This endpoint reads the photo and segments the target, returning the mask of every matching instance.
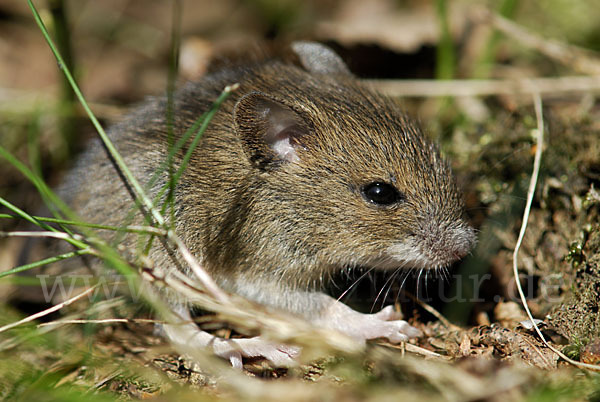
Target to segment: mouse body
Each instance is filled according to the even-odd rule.
[[[467,254],[475,240],[474,231],[464,219],[463,203],[450,168],[437,149],[391,99],[360,85],[337,55],[322,45],[300,41],[293,46],[301,65],[272,61],[220,70],[175,92],[172,131],[176,140],[209,108],[226,86],[237,83],[240,87],[223,103],[209,125],[175,189],[175,227],[178,235],[222,288],[269,307],[299,315],[314,323],[336,329],[362,340],[383,337],[395,343],[420,334],[388,308],[371,315],[358,313],[321,292],[332,275],[354,266],[392,271],[409,268],[433,270],[445,267]],[[86,220],[119,226],[124,223],[133,201],[98,141],[93,141],[67,176],[60,192],[69,204]],[[168,154],[167,100],[153,98],[108,131],[110,137],[137,179],[145,185]],[[149,255],[154,265],[167,272],[178,269],[191,276],[188,269],[176,267],[160,243],[155,241]],[[185,343],[192,335],[167,326],[166,332],[170,339]],[[166,172],[148,191],[153,198],[168,179]],[[191,307],[189,301],[175,297],[170,301],[185,313]],[[136,236],[128,235],[122,243],[126,249],[136,250]],[[231,350],[221,353],[239,366],[243,352],[234,359]],[[186,146],[174,159],[175,168],[180,165]],[[144,222],[139,212],[134,224]],[[278,364],[277,356],[266,356]]]

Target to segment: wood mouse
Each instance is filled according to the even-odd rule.
[[[360,85],[343,62],[331,49],[313,42],[296,42],[292,46],[300,65],[273,60],[223,69],[180,89],[175,94],[173,129],[176,140],[208,108],[226,86],[236,83],[240,86],[220,107],[191,158],[188,168],[175,189],[176,231],[205,268],[222,288],[264,305],[302,316],[317,325],[334,329],[361,340],[384,338],[395,343],[420,335],[419,331],[398,317],[390,305],[377,314],[361,314],[320,291],[332,275],[350,267],[364,267],[390,271],[408,268],[434,270],[447,266],[468,253],[475,240],[474,231],[463,218],[463,204],[450,167],[440,155],[436,146],[424,137],[417,126],[400,111],[395,101]],[[123,224],[133,202],[98,141],[93,141],[67,176],[59,193],[86,220],[113,225]],[[112,140],[138,180],[145,184],[168,153],[166,99],[152,99],[108,132]],[[239,367],[244,356],[264,356],[276,364],[288,363],[298,350],[261,343],[261,338],[226,340],[215,338],[191,324],[184,326],[165,325],[164,332],[176,344],[202,347],[207,345]],[[177,269],[160,244],[156,241],[149,255],[155,266],[167,270]],[[171,301],[184,317],[189,317],[190,302],[176,298]],[[153,197],[167,180],[166,173],[148,192]],[[130,234],[122,244],[135,251],[136,237]],[[175,167],[181,163],[182,154],[176,156]]]

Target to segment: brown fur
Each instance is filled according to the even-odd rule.
[[[298,312],[306,309],[310,302],[295,300],[297,293],[319,288],[330,274],[347,266],[374,264],[394,244],[409,239],[427,259],[431,268],[445,266],[466,253],[474,240],[473,232],[462,219],[462,204],[451,171],[436,149],[390,99],[373,93],[346,74],[328,75],[310,73],[295,66],[268,62],[251,67],[225,70],[185,87],[176,93],[174,132],[177,138],[208,108],[224,87],[237,82],[241,86],[222,106],[209,126],[176,190],[176,230],[204,266],[224,288],[264,303]],[[117,225],[122,224],[133,202],[98,143],[94,141],[69,175],[61,192],[82,216],[90,221]],[[164,100],[153,100],[111,130],[110,136],[138,179],[145,183],[167,154],[166,104]],[[261,122],[256,120],[252,96],[243,98],[253,92],[264,94],[287,109],[304,132],[298,139],[297,162],[281,161],[260,138]],[[372,206],[361,197],[360,187],[374,181],[391,182],[407,198],[403,204],[385,208]],[[162,247],[156,242],[150,256],[158,267],[175,269]],[[134,236],[129,236],[124,244],[131,248],[136,245]],[[154,195],[166,180],[164,176],[149,194]]]

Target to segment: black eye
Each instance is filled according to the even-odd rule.
[[[387,183],[381,182],[375,182],[364,185],[361,189],[363,197],[369,202],[379,206],[388,206],[403,201],[404,199],[403,195],[393,186]]]

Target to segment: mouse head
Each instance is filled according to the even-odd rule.
[[[467,254],[474,242],[474,232],[463,218],[463,204],[450,168],[435,146],[424,137],[416,126],[399,111],[396,103],[363,87],[350,77],[346,69],[335,70],[341,61],[330,50],[318,50],[326,54],[325,61],[318,55],[304,58],[318,66],[318,74],[289,67],[284,79],[268,72],[252,86],[260,90],[249,92],[238,101],[234,110],[234,122],[243,150],[255,172],[254,213],[267,223],[264,230],[269,231],[262,248],[275,247],[286,255],[290,262],[299,261],[305,270],[314,267],[336,269],[358,265],[384,269],[444,267]]]

